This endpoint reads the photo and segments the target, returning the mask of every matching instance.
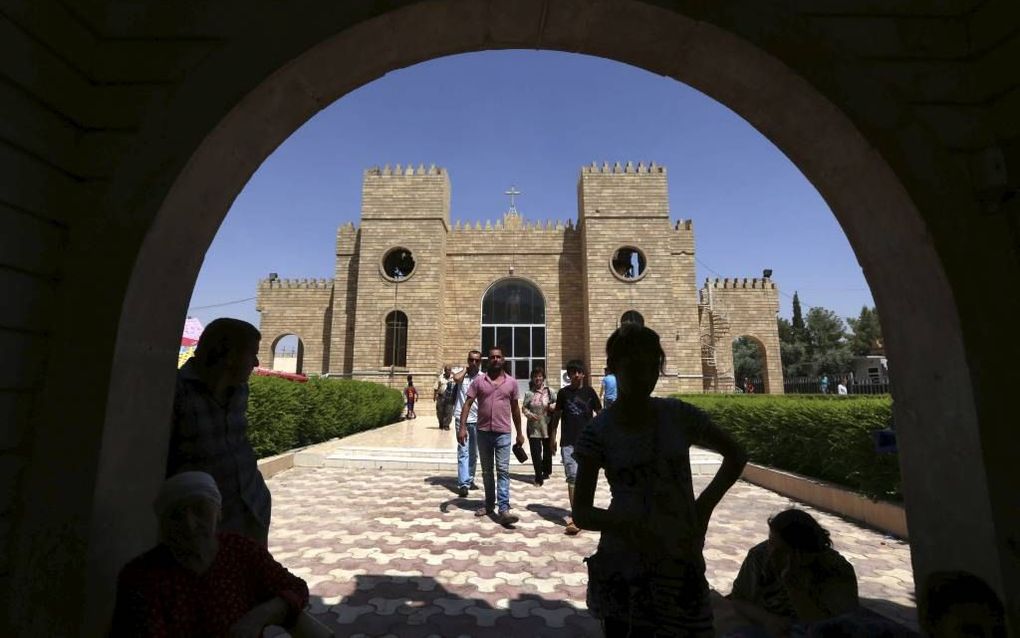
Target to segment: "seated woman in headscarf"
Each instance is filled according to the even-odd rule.
[[[277,562],[265,548],[243,536],[231,533],[216,533],[221,504],[221,495],[213,478],[205,472],[188,471],[166,479],[153,505],[159,521],[159,545],[127,563],[119,575],[112,636],[260,636],[266,626],[286,626],[294,636],[321,636],[332,634],[303,611],[309,596],[307,585]]]
[[[769,538],[751,549],[741,566],[728,598],[741,616],[752,624],[766,629],[771,636],[804,633],[813,623],[856,611],[859,606],[857,579],[853,566],[833,548],[829,533],[809,513],[796,509],[788,509],[769,519]]]

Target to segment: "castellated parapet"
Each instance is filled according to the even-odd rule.
[[[439,220],[449,228],[450,188],[448,174],[444,169],[433,166],[426,168],[420,163],[417,168],[398,164],[394,167],[372,168],[364,171],[362,194],[362,220],[389,219],[395,220],[408,219],[422,220],[429,219]]]
[[[749,288],[754,289],[770,289],[775,290],[777,285],[769,279],[761,278],[716,278],[710,282],[710,286],[715,289],[745,289]],[[709,285],[709,281],[706,279],[706,285]]]
[[[777,290],[771,282],[757,279],[709,281],[701,292],[706,301],[699,305],[696,281],[694,226],[692,220],[670,220],[666,168],[652,163],[632,162],[584,166],[578,173],[578,218],[526,218],[514,209],[488,221],[450,224],[450,180],[443,168],[399,165],[368,169],[364,173],[360,224],[346,223],[337,229],[335,277],[331,283],[323,279],[260,281],[258,309],[263,313],[263,359],[271,362],[270,346],[284,333],[299,334],[304,345],[305,371],[372,380],[402,387],[411,373],[425,396],[434,374],[445,364],[462,364],[467,352],[495,342],[505,347],[514,376],[525,379],[532,366],[543,365],[554,380],[569,358],[584,359],[594,386],[602,379],[606,338],[626,318],[637,318],[660,333],[669,366],[656,389],[661,393],[733,387],[731,363],[715,361],[705,366],[704,353],[730,350],[730,331],[747,330],[765,346],[770,361],[779,361],[774,305]],[[730,365],[728,384],[718,382],[718,373]],[[781,391],[781,378],[773,377],[770,386]],[[721,343],[710,341],[718,333]]]
[[[259,289],[332,289],[334,282],[330,279],[310,279],[306,278],[296,279],[271,279],[267,278],[259,281]]]
[[[668,219],[669,215],[667,173],[665,167],[650,164],[627,162],[624,166],[617,162],[611,166],[606,162],[600,166],[595,163],[582,169],[578,185],[579,222],[594,218],[625,218],[629,219],[655,217]]]

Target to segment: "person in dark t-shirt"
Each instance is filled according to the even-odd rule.
[[[574,486],[577,472],[577,465],[574,459],[574,445],[580,433],[602,409],[601,401],[594,389],[584,384],[585,369],[582,361],[575,359],[568,362],[566,367],[570,385],[562,388],[557,394],[553,409],[556,418],[552,419],[549,432],[552,453],[555,453],[557,428],[560,432],[559,443],[571,507],[571,514],[567,517],[565,533],[569,535],[577,535],[580,530],[573,521]]]

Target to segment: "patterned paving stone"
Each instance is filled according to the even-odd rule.
[[[269,550],[286,566],[309,582],[313,600],[310,611],[340,635],[395,636],[579,636],[598,635],[599,623],[587,613],[584,601],[588,574],[582,559],[595,551],[599,535],[586,532],[572,538],[563,534],[563,518],[568,512],[567,491],[553,480],[540,489],[515,467],[510,487],[515,511],[522,519],[513,529],[505,529],[490,519],[472,516],[480,497],[456,498],[447,486],[450,480],[434,471],[325,468],[290,469],[268,480],[275,503]],[[835,547],[853,564],[859,577],[861,601],[871,609],[916,629],[909,545],[836,517],[807,507],[831,533]],[[710,523],[705,551],[708,581],[718,592],[727,593],[748,549],[767,537],[767,517],[798,503],[741,481],[727,494]],[[596,497],[597,505],[608,505],[608,488],[602,481]],[[696,490],[704,487],[709,477],[696,477]]]

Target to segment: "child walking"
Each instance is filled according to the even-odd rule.
[[[602,620],[605,636],[677,636],[705,638],[713,635],[713,621],[703,555],[704,537],[712,512],[730,486],[737,480],[746,462],[746,454],[735,440],[714,425],[704,412],[679,400],[650,397],[666,362],[657,332],[636,324],[626,324],[612,334],[607,343],[608,370],[616,374],[619,396],[611,408],[601,413],[580,435],[572,452],[577,462],[576,491],[573,505],[576,524],[582,528],[601,532],[597,553],[587,559],[589,574],[587,602],[591,614]],[[720,453],[724,457],[719,471],[698,497],[694,496],[689,457],[689,446],[698,445]],[[603,469],[611,491],[611,502],[607,510],[593,506],[599,471]]]
[[[406,417],[408,420],[416,418],[414,407],[418,394],[413,382],[413,375],[407,375],[407,385],[404,391],[404,395],[406,400],[406,407],[407,413]]]
[[[575,444],[580,433],[602,409],[600,400],[594,389],[584,384],[585,374],[584,362],[575,359],[568,362],[566,367],[570,385],[562,388],[557,394],[553,409],[554,417],[549,427],[549,432],[551,451],[555,454],[557,429],[560,429],[560,442],[561,456],[564,468],[570,504],[573,512],[575,495],[575,482],[578,468],[575,458]],[[574,523],[572,511],[566,520],[565,534],[576,535],[581,529]]]

